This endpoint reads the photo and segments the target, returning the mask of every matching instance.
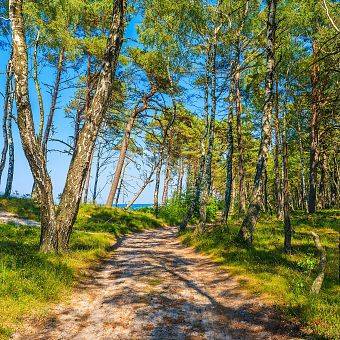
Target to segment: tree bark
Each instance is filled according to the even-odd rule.
[[[121,47],[124,29],[125,0],[115,1],[113,10],[111,27],[106,49],[103,59],[103,63],[94,97],[89,110],[86,115],[84,124],[81,130],[68,172],[65,185],[58,208],[55,208],[52,191],[52,184],[46,166],[46,157],[45,148],[41,146],[36,138],[28,88],[28,73],[27,50],[25,39],[24,26],[22,10],[22,0],[10,0],[9,5],[12,28],[13,54],[13,66],[16,83],[16,96],[18,116],[18,125],[24,151],[40,193],[41,209],[41,224],[42,228],[40,245],[42,251],[67,250],[71,231],[78,211],[82,189],[94,145],[102,120],[107,109],[113,86],[113,79],[117,65]]]
[[[87,59],[87,72],[86,89],[85,108],[85,112],[87,113],[89,109],[91,101],[91,57],[89,53],[88,52]],[[88,199],[88,195],[90,186],[91,174],[92,165],[94,154],[94,150],[91,155],[90,161],[86,177],[83,194],[83,203],[87,203]],[[80,117],[76,117],[77,121],[79,118],[79,125],[80,123]],[[79,126],[75,128],[78,129],[77,134],[79,133]]]
[[[169,185],[171,178],[171,166],[170,155],[170,151],[169,151],[167,159],[167,161],[165,175],[163,188],[162,199],[162,203],[163,207],[165,205],[168,198]]]
[[[39,82],[38,75],[38,59],[37,61],[38,54],[38,50],[40,34],[40,31],[38,31],[35,41],[33,57],[33,77],[38,98],[39,109],[40,121],[39,119],[38,140],[42,141],[43,132],[44,128],[44,123],[45,115],[43,101],[40,84]]]
[[[158,202],[159,195],[160,179],[162,164],[162,158],[163,156],[161,152],[159,156],[160,158],[160,160],[156,169],[155,183],[154,194],[154,200],[153,205],[155,213],[156,217],[157,216],[159,208],[159,200]]]
[[[91,155],[89,164],[88,169],[86,175],[83,192],[83,202],[85,205],[88,201],[88,198],[90,186],[91,176],[91,171],[93,160],[95,150],[94,149]]]
[[[238,180],[239,178],[238,189],[239,213],[244,214],[246,207],[245,177],[244,162],[244,151],[242,131],[242,123],[241,119],[242,111],[242,106],[240,86],[241,66],[241,51],[242,45],[241,36],[244,24],[248,14],[249,6],[249,0],[246,0],[245,7],[242,22],[237,32],[238,37],[236,47],[236,52],[235,79],[235,90],[236,112],[236,136],[238,152]]]
[[[283,132],[282,137],[283,151],[282,155],[283,177],[283,204],[284,226],[284,251],[287,253],[291,253],[291,246],[292,230],[290,218],[289,195],[289,189],[288,166],[288,144],[287,137],[286,116],[283,119]]]
[[[227,140],[228,146],[227,144],[226,166],[227,170],[226,177],[225,204],[224,213],[224,221],[227,222],[230,210],[233,182],[233,158],[234,148],[233,125],[233,111],[234,99],[235,71],[235,66],[233,65],[231,69],[230,85],[229,104],[229,109],[227,123]]]
[[[96,168],[94,178],[94,184],[92,198],[92,203],[95,204],[96,202],[97,197],[97,193],[99,177],[100,170],[101,152],[101,146],[99,142],[98,147],[96,161]]]
[[[305,169],[304,154],[302,138],[301,125],[299,119],[298,120],[298,131],[299,145],[300,165],[301,186],[301,192],[302,208],[303,206],[306,212],[308,211],[308,203],[306,195],[306,186],[305,173]]]
[[[11,93],[11,84],[13,72],[12,67],[12,56],[8,63],[6,73],[5,93],[4,102],[4,111],[2,128],[3,132],[3,146],[0,163],[0,183],[1,181],[2,174],[5,167],[8,149],[8,143],[9,145],[8,136],[8,122],[11,117],[12,107],[12,103],[13,97]]]
[[[183,160],[182,157],[179,161],[178,179],[177,182],[177,190],[176,190],[178,195],[181,196],[182,194],[183,189],[183,185],[184,167]]]
[[[214,40],[211,53],[211,107],[209,127],[208,134],[208,145],[206,158],[205,171],[206,192],[207,196],[210,196],[212,188],[212,162],[214,145],[215,133],[216,105],[217,107],[216,83],[216,63],[217,41],[217,37],[218,31],[216,27],[214,34]]]
[[[282,219],[283,209],[282,194],[281,175],[280,164],[279,160],[280,148],[280,133],[279,110],[279,95],[278,82],[278,78],[276,75],[275,80],[275,107],[274,114],[275,112],[274,119],[274,137],[275,141],[274,158],[274,192],[277,218]]]
[[[238,65],[236,65],[235,81],[236,109],[236,134],[238,153],[238,176],[239,180],[238,187],[239,191],[238,195],[239,199],[239,211],[242,215],[245,211],[246,205],[245,182],[244,184],[245,177],[244,162],[244,152],[242,130],[242,123],[241,119],[242,109],[240,89],[240,77],[239,60],[240,56],[238,51]]]
[[[14,161],[15,163],[14,154],[14,144],[12,130],[12,114],[14,95],[14,91],[13,86],[11,81],[10,86],[10,96],[8,108],[7,127],[8,152],[9,159],[8,166],[6,185],[4,195],[6,197],[10,197],[12,189],[13,180],[14,172]]]
[[[19,131],[24,151],[28,161],[36,183],[39,188],[41,203],[41,231],[40,246],[42,251],[50,251],[58,249],[57,234],[57,227],[52,190],[52,184],[46,166],[46,162],[44,153],[35,135],[35,131],[29,96],[28,85],[28,72],[27,49],[25,40],[24,25],[22,11],[22,0],[9,0],[9,10],[12,27],[13,55],[12,61],[14,74],[16,82],[16,99],[18,115],[18,123]]]
[[[316,191],[317,169],[318,160],[319,152],[319,105],[320,95],[318,86],[319,80],[319,66],[317,62],[314,62],[312,68],[311,73],[312,95],[311,119],[310,124],[310,151],[309,174],[309,185],[308,208],[308,212],[313,214],[316,210]],[[312,45],[313,49],[313,54],[315,60],[317,58],[318,48],[316,41],[313,41]]]
[[[259,216],[261,201],[261,189],[265,165],[267,160],[271,137],[271,118],[273,106],[273,85],[275,65],[275,44],[276,22],[276,10],[277,0],[270,0],[268,3],[267,39],[267,44],[266,48],[267,56],[267,70],[265,90],[265,102],[262,123],[262,131],[261,142],[258,157],[252,193],[249,206],[242,224],[239,235],[242,240],[251,245],[253,241],[253,234],[255,226]]]

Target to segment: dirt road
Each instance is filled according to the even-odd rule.
[[[237,281],[229,276],[227,272],[221,270],[208,258],[198,254],[193,250],[182,246],[176,236],[176,228],[165,228],[167,229],[148,231],[133,235],[120,241],[111,259],[104,262],[89,281],[82,285],[73,296],[70,304],[57,306],[47,322],[39,326],[31,325],[26,334],[15,334],[14,339],[283,339],[294,338],[287,335],[287,328],[275,313],[258,298],[251,297],[240,290]]]

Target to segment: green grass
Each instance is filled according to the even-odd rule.
[[[246,249],[235,241],[241,221],[233,221],[229,223],[229,232],[223,227],[216,227],[201,236],[190,230],[184,232],[181,236],[183,242],[188,245],[193,246],[198,250],[210,255],[217,262],[239,278],[240,283],[255,293],[260,294],[269,302],[271,302],[279,308],[290,318],[299,320],[303,325],[305,331],[317,338],[339,338],[340,331],[339,316],[340,296],[339,281],[339,211],[332,211],[320,212],[308,217],[301,213],[295,213],[292,222],[294,230],[292,255],[283,254],[283,225],[270,216],[263,217],[258,224],[256,229],[254,245],[253,249]],[[327,252],[327,265],[324,282],[320,294],[316,296],[310,293],[310,287],[316,275],[318,260],[318,255],[312,237],[307,233],[312,230],[318,233]]]
[[[40,210],[38,206],[31,199],[13,198],[0,198],[0,211],[4,211],[9,212],[21,217],[21,218],[30,219],[38,221],[40,220]]]
[[[67,300],[75,285],[84,274],[88,268],[96,263],[102,258],[110,254],[110,246],[122,235],[148,228],[162,227],[163,223],[147,213],[131,212],[88,205],[81,207],[71,240],[69,253],[60,255],[52,254],[43,254],[38,251],[39,236],[40,228],[0,224],[0,338],[8,338],[14,330],[21,326],[23,320],[27,317],[43,317],[47,313],[50,306],[55,303]],[[39,213],[32,201],[20,199],[12,199],[8,200],[0,199],[1,207],[26,218],[39,219]]]

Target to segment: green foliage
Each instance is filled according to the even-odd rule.
[[[211,222],[215,220],[220,206],[219,202],[215,197],[211,197],[209,200],[209,201],[206,208],[206,214],[207,222]]]
[[[38,221],[40,220],[40,209],[37,204],[36,205],[32,199],[12,198],[0,198],[0,211],[3,211],[11,213],[21,217],[21,218],[30,219]]]
[[[110,208],[97,206],[88,204],[89,205],[82,205],[80,208],[75,226],[76,230],[84,230],[94,232],[105,232],[113,234],[116,238],[124,234],[140,231],[144,229],[164,227],[164,223],[160,220],[156,218],[150,213],[139,211],[131,211],[118,208]]]
[[[228,224],[229,232],[223,227],[216,226],[204,234],[198,234],[188,229],[181,237],[184,243],[210,255],[217,262],[240,279],[240,283],[256,293],[262,293],[263,297],[274,303],[289,317],[301,320],[305,332],[317,337],[336,338],[340,330],[339,316],[340,292],[338,283],[339,271],[339,250],[338,246],[339,218],[339,211],[333,211],[329,210],[306,217],[303,213],[295,213],[292,220],[293,227],[295,231],[293,238],[293,255],[286,255],[283,251],[283,224],[270,217],[263,218],[259,221],[255,236],[254,248],[242,248],[236,240],[240,221],[234,220]],[[311,285],[317,274],[318,253],[309,230],[318,233],[327,252],[327,264],[324,283],[318,297],[310,294]]]
[[[188,199],[189,198],[184,195],[175,195],[170,199],[168,200],[165,206],[160,207],[159,212],[159,216],[170,225],[172,226],[179,225],[183,220],[187,211],[189,205],[188,203]]]

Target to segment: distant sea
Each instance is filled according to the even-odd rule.
[[[133,204],[131,207],[132,210],[137,210],[143,208],[151,207],[154,205],[150,203],[145,203],[143,204]],[[118,204],[117,206],[120,208],[125,208],[127,204]]]

